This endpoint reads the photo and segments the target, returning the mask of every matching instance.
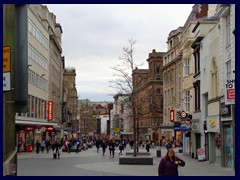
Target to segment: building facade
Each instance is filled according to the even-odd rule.
[[[163,78],[161,70],[163,66],[163,60],[164,52],[158,52],[154,49],[149,55],[147,60],[149,68],[147,69],[138,69],[136,68],[133,72],[133,87],[135,95],[136,103],[136,108],[137,128],[139,128],[139,136],[140,140],[148,140],[153,141],[158,144],[161,137],[161,129],[163,122]]]
[[[74,135],[72,134],[76,134],[79,129],[79,122],[77,118],[77,108],[78,102],[77,104],[78,98],[76,86],[76,72],[75,68],[66,68],[64,69],[63,78],[63,83],[66,95],[66,100],[65,104],[66,108],[65,112],[66,114],[66,123],[65,123],[67,127],[71,127],[70,128],[66,128],[68,136],[70,137]]]
[[[50,92],[52,72],[49,67],[52,63],[51,54],[55,47],[53,47],[51,37],[58,38],[57,42],[58,50],[54,50],[58,58],[56,62],[61,63],[61,39],[61,26],[57,23],[54,15],[48,11],[47,7],[39,4],[29,5],[23,4],[25,5],[16,5],[16,26],[15,26],[17,35],[16,44],[16,54],[18,67],[20,68],[17,72],[22,74],[21,78],[18,82],[22,89],[16,93],[22,93],[22,98],[26,92],[27,94],[27,111],[17,111],[15,119],[16,129],[17,133],[16,140],[18,143],[19,151],[27,151],[29,146],[34,147],[35,142],[38,140],[40,141],[48,139],[52,141],[58,137],[54,127],[56,127],[61,119],[55,113],[54,103],[57,107],[61,101],[61,96],[53,100],[53,97],[49,95]],[[61,77],[62,68],[59,68],[55,75],[57,77]],[[61,84],[54,89],[61,92]],[[50,35],[49,29],[52,30]],[[24,82],[25,78],[27,83]]]

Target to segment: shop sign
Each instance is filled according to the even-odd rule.
[[[34,131],[34,127],[30,127],[28,126],[24,128],[26,129],[24,130],[29,131]]]
[[[51,121],[53,120],[53,101],[49,101],[48,104],[48,120]]]
[[[51,133],[51,136],[55,136],[55,132],[53,130]]]
[[[55,129],[52,127],[45,127],[45,131],[53,131]]]
[[[185,126],[182,126],[180,127],[181,131],[186,132],[190,129]]]
[[[205,150],[203,148],[199,148],[198,150],[197,148],[198,161],[201,161],[205,160],[206,156],[205,158]]]
[[[231,104],[235,104],[235,79],[231,79],[233,80],[226,80],[225,87],[225,103],[226,105]]]
[[[181,124],[182,123],[175,122],[174,125],[174,131],[180,131],[181,129],[180,130]]]
[[[36,125],[36,129],[41,129],[41,126],[40,125]]]
[[[27,131],[23,130],[19,130],[18,133],[25,133]]]
[[[211,116],[213,117],[208,117],[207,122],[207,131],[210,132],[220,132],[219,117],[217,116]]]
[[[42,105],[42,114],[41,112],[42,117],[40,118],[45,119],[45,102],[43,100]]]
[[[231,116],[231,106],[229,105],[221,105],[221,110],[220,108],[221,116]]]
[[[182,111],[180,115],[182,118],[186,118],[187,117],[187,113],[184,111]]]
[[[174,122],[174,110],[172,108],[170,111],[170,122]]]
[[[3,49],[3,91],[10,91],[11,89],[11,47],[9,46],[4,46]]]

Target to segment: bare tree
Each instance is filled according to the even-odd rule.
[[[132,39],[130,39],[129,41],[128,39],[129,46],[125,47],[123,47],[122,52],[123,50],[123,54],[119,59],[121,63],[114,66],[110,68],[116,72],[112,75],[115,79],[110,81],[110,87],[111,87],[117,90],[117,93],[122,94],[129,94],[130,96],[128,103],[128,107],[132,110],[133,125],[134,135],[134,156],[138,155],[137,154],[137,150],[138,146],[136,142],[138,142],[138,136],[139,134],[137,126],[138,125],[137,120],[137,114],[139,111],[138,104],[136,99],[136,95],[134,91],[132,74],[134,70],[135,67],[136,69],[139,65],[140,66],[144,64],[138,64],[140,65],[135,64],[134,59],[134,47],[136,43],[136,41]]]

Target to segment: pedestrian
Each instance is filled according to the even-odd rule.
[[[119,155],[122,155],[123,147],[123,145],[120,141],[119,148]]]
[[[115,151],[115,141],[114,140],[110,140],[109,145],[110,157],[112,153],[113,158],[114,157]]]
[[[131,139],[130,144],[131,149],[133,149],[134,144],[134,140],[132,140]]]
[[[166,156],[163,157],[160,162],[158,168],[158,175],[161,176],[178,176],[178,166],[185,166],[185,162],[181,159],[179,157],[175,156],[174,150],[171,148],[170,147],[167,151],[167,152]]]
[[[52,144],[53,153],[53,157],[57,158],[57,156],[59,160],[60,159],[60,155],[59,151],[60,145],[58,142],[59,141],[55,141],[53,145]],[[54,155],[55,153],[55,157]]]
[[[99,153],[99,151],[100,143],[101,143],[99,139],[98,138],[95,144],[97,149],[97,153]]]
[[[41,149],[42,153],[44,153],[44,149],[46,145],[44,138],[41,143]]]
[[[101,144],[103,155],[105,155],[105,153],[107,145],[105,141],[103,140]]]
[[[172,144],[170,140],[168,140],[168,143],[166,145],[166,149],[168,149],[172,148]]]
[[[39,140],[37,140],[35,145],[36,147],[36,153],[38,154],[40,149],[40,145]]]
[[[80,145],[80,142],[79,141],[81,140],[77,139],[76,144],[76,153],[78,153]]]
[[[46,149],[47,153],[49,153],[50,143],[49,139],[47,139],[46,142]]]
[[[150,146],[150,142],[147,142],[146,147],[147,152],[149,152]]]
[[[67,143],[68,153],[72,152],[71,151],[72,144],[71,140],[68,140]]]

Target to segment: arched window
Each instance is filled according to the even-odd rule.
[[[218,70],[215,58],[212,60],[211,71],[211,88],[212,86],[211,90],[212,94],[212,98],[216,98],[218,94],[218,73],[217,75]]]

